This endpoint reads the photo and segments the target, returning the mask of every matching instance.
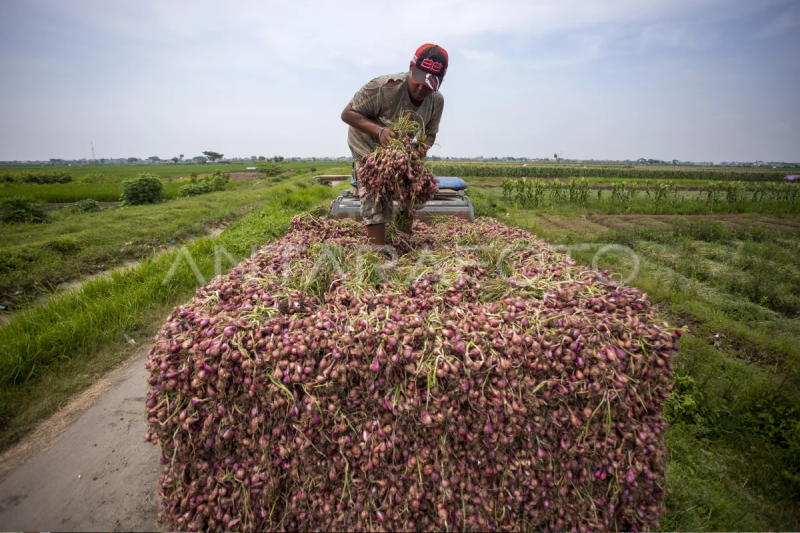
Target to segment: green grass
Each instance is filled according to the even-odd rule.
[[[589,195],[589,199],[585,206],[565,202],[551,203],[549,192],[545,197],[547,202],[537,207],[520,207],[511,200],[503,199],[502,188],[487,188],[474,185],[468,180],[469,187],[466,194],[478,194],[500,211],[525,210],[531,212],[552,214],[568,217],[584,217],[591,214],[605,214],[610,215],[623,214],[676,215],[739,214],[752,213],[770,215],[800,214],[800,196],[794,202],[776,201],[755,202],[748,200],[732,204],[727,202],[707,203],[705,192],[694,190],[678,190],[677,202],[666,202],[658,203],[646,198],[642,191],[637,198],[626,204],[612,203],[611,192],[607,190],[593,190]]]
[[[8,447],[44,417],[53,412],[70,395],[80,390],[130,354],[133,348],[126,345],[124,334],[146,343],[170,308],[191,297],[195,289],[213,276],[215,271],[215,254],[224,249],[237,261],[251,253],[253,246],[259,246],[284,234],[292,216],[300,211],[334,198],[340,190],[319,186],[302,188],[305,184],[289,184],[270,189],[271,200],[260,209],[230,226],[216,238],[200,238],[182,248],[156,258],[149,258],[133,268],[87,282],[79,292],[65,293],[52,299],[48,304],[22,312],[2,329],[0,345],[0,450]],[[198,281],[186,261],[182,261],[171,279],[163,284],[167,274],[183,250],[190,255],[205,279]],[[233,266],[222,260],[224,271]]]
[[[515,178],[525,177],[544,178],[556,178],[587,177],[623,179],[685,179],[747,181],[781,181],[786,175],[796,173],[793,169],[700,167],[690,166],[642,166],[559,164],[524,163],[470,162],[439,161],[430,163],[429,167],[434,174],[446,176],[485,176]]]
[[[464,178],[470,186],[476,187],[493,188],[502,188],[503,184],[503,177],[487,177],[483,176],[473,177],[472,176]],[[670,179],[669,183],[685,190],[697,190],[708,186],[709,181],[705,179]],[[610,189],[613,184],[623,181],[621,178],[610,178],[589,177],[585,178],[589,183],[592,189]],[[628,178],[624,179],[624,183],[637,183],[643,186],[648,182],[652,185],[656,181],[651,178],[642,177],[640,178]],[[544,181],[549,182],[559,181],[563,183],[568,183],[573,178],[540,178]]]
[[[62,166],[6,165],[0,166],[0,172],[23,170],[33,171],[40,170],[56,170],[68,172],[77,181],[83,176],[98,173],[113,180],[120,182],[124,179],[134,177],[141,173],[150,173],[165,178],[183,176],[188,176],[193,172],[199,174],[209,174],[217,170],[234,172],[245,171],[247,167],[257,166],[257,162],[224,164],[217,163],[197,164],[136,164],[114,165],[84,165]],[[326,168],[349,165],[348,161],[301,161],[303,162],[281,163],[284,169],[308,170],[312,167],[322,170]]]
[[[161,247],[182,242],[205,233],[209,228],[234,221],[261,207],[273,197],[275,183],[265,179],[238,183],[233,189],[186,198],[181,198],[158,204],[125,207],[92,213],[55,212],[52,223],[13,225],[0,234],[0,291],[2,299],[18,305],[63,283],[93,272],[109,269],[128,261],[147,257]],[[306,175],[281,179],[278,183],[314,183]]]
[[[212,173],[216,170],[233,172],[242,171],[256,164],[241,164],[221,165],[217,164],[195,165],[160,165],[112,165],[69,167],[22,167],[27,170],[45,169],[50,170],[54,169],[67,171],[73,176],[74,182],[63,184],[8,184],[0,185],[0,198],[15,196],[29,196],[46,203],[63,203],[89,199],[105,202],[119,201],[122,190],[121,185],[122,181],[142,173],[149,173],[165,178],[189,177],[193,171],[199,175]],[[309,162],[286,163],[282,165],[284,171],[293,170],[299,173],[313,175],[330,172],[346,174],[350,172],[350,163],[346,161],[315,161]],[[166,199],[177,198],[180,187],[187,183],[179,181],[165,181],[164,186],[164,195]],[[85,176],[97,173],[103,174],[104,182],[99,183],[82,183]],[[241,186],[241,182],[233,180],[227,184],[227,189],[233,189]],[[310,172],[310,168],[315,168],[316,172]],[[5,166],[0,171],[8,170]]]
[[[303,162],[282,163],[282,167],[286,170],[292,169],[298,171],[308,171],[312,168],[321,173],[330,169],[339,168],[346,169],[349,173],[351,166],[351,161],[301,161]]]
[[[586,249],[569,248],[576,261],[590,266],[597,250],[605,244],[620,244],[631,247],[641,259],[640,272],[631,283],[649,294],[661,309],[661,315],[673,325],[688,325],[690,333],[682,337],[674,371],[676,386],[664,412],[671,426],[666,436],[670,457],[667,467],[667,512],[661,524],[665,531],[701,531],[800,530],[800,320],[800,314],[790,312],[800,292],[797,282],[800,235],[757,228],[733,228],[714,221],[679,221],[663,228],[637,226],[595,234],[545,227],[538,216],[546,211],[575,222],[576,229],[591,210],[565,208],[538,210],[519,209],[499,201],[493,192],[474,188],[470,193],[477,212],[528,230],[553,243],[565,245],[588,244]],[[629,256],[622,253],[604,254],[597,265],[600,270],[610,269],[618,280],[632,271]]]
[[[229,164],[209,163],[204,165],[192,164],[168,164],[136,164],[114,165],[84,165],[62,166],[36,166],[32,165],[12,166],[0,166],[0,172],[23,170],[33,171],[40,170],[54,170],[68,172],[76,182],[84,176],[99,173],[113,181],[120,182],[125,179],[133,177],[141,173],[151,173],[163,178],[182,176],[189,176],[193,171],[198,174],[212,173],[216,170],[225,171],[244,171],[249,164]]]
[[[0,188],[0,198],[15,196],[28,196],[46,203],[70,203],[85,199],[92,199],[103,202],[113,202],[120,201],[122,190],[121,183],[70,183],[66,184],[55,184],[37,185],[33,184],[11,185]],[[179,189],[189,182],[183,181],[164,182],[163,193],[165,200],[170,200],[178,197]],[[227,184],[226,189],[234,189],[240,186],[241,182],[232,181]]]

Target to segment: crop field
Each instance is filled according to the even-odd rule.
[[[193,173],[199,176],[208,175],[216,171],[233,173],[244,172],[248,166],[255,166],[255,163],[226,165],[209,163],[204,165],[184,165],[164,164],[142,165],[91,165],[64,167],[36,167],[30,166],[18,167],[6,166],[0,167],[0,199],[15,196],[27,196],[46,203],[61,203],[74,202],[88,198],[103,202],[118,201],[122,192],[121,183],[126,179],[142,174],[152,174],[164,179],[164,195],[168,200],[177,197],[181,186],[186,185],[177,178],[189,178]],[[285,171],[294,171],[300,173],[313,173],[346,171],[350,168],[347,162],[314,161],[308,162],[285,163],[280,166]],[[228,184],[228,188],[235,188],[238,184],[235,179]],[[53,182],[57,180],[62,181],[65,176],[69,181],[65,183]],[[40,175],[44,178],[34,182]]]
[[[649,181],[619,181],[601,185],[584,178],[567,180],[507,179],[502,180],[502,199],[518,207],[537,208],[567,206],[614,213],[685,214],[721,213],[800,213],[800,188],[791,183],[749,182],[730,181],[726,182],[708,181],[699,188],[680,186],[669,180]]]
[[[753,199],[753,191],[784,185],[749,183],[678,187],[666,199],[656,202],[657,182],[649,182],[650,195],[643,191],[643,182],[617,180],[617,187],[640,187],[633,199],[590,180],[592,187],[583,199],[576,180],[564,180],[553,197],[553,182],[545,184],[538,201],[531,199],[530,183],[507,182],[504,192],[502,178],[467,179],[477,212],[525,229],[570,253],[578,262],[592,266],[649,293],[671,324],[688,326],[688,333],[681,338],[675,372],[676,388],[667,404],[669,461],[667,465],[667,512],[661,527],[666,530],[797,530],[800,525],[800,391],[800,219],[797,200],[800,187]],[[573,182],[572,203],[568,191]]]
[[[223,192],[178,199],[178,191],[189,182],[184,179],[164,182],[164,203],[124,208],[118,207],[121,190],[120,183],[102,183],[32,184],[0,186],[0,196],[29,195],[48,196],[48,190],[54,190],[50,199],[61,203],[46,203],[43,207],[51,222],[44,224],[19,224],[7,227],[0,237],[0,303],[7,309],[19,306],[32,299],[55,290],[58,285],[95,273],[111,269],[126,262],[143,258],[161,249],[175,245],[235,221],[264,203],[271,196],[270,187],[288,180],[298,180],[307,185],[313,184],[307,172],[294,179],[287,175],[272,178],[243,181],[231,180]],[[70,210],[70,203],[88,198],[108,203],[102,211],[86,213]],[[347,169],[341,165],[329,168],[328,172]]]
[[[436,175],[445,176],[477,177],[530,178],[573,178],[577,177],[596,178],[612,178],[616,180],[643,179],[657,180],[688,179],[727,181],[779,181],[789,174],[797,173],[795,169],[750,168],[746,169],[733,168],[689,167],[635,167],[600,165],[595,166],[585,165],[544,165],[540,164],[459,162],[433,162],[429,166]]]
[[[99,181],[118,182],[142,173],[150,173],[163,177],[187,176],[194,172],[199,174],[212,172],[216,170],[227,171],[244,171],[249,164],[230,164],[208,163],[206,164],[137,164],[115,165],[94,165],[46,166],[24,165],[4,165],[0,167],[0,176],[9,176],[42,173],[58,174],[71,176],[73,181],[82,182],[91,177],[98,177]]]
[[[800,530],[800,321],[800,184],[779,183],[790,170],[541,165],[433,162],[435,174],[465,176],[477,214],[534,234],[579,263],[651,295],[660,319],[685,329],[672,363],[674,388],[663,409],[667,420],[666,513],[660,520],[662,530]],[[126,338],[151,339],[175,306],[187,303],[221,266],[227,271],[264,243],[284,238],[293,216],[312,210],[320,216],[345,185],[333,188],[314,186],[313,173],[350,174],[349,162],[307,162],[282,165],[298,172],[265,179],[250,175],[230,180],[221,191],[179,198],[192,173],[241,172],[249,165],[149,165],[47,168],[55,179],[69,173],[70,183],[0,182],[0,199],[23,195],[43,200],[49,223],[3,225],[0,234],[0,302],[8,324],[0,324],[0,450],[9,447],[65,402],[134,352]],[[150,205],[118,206],[124,179],[150,172],[162,177],[165,201]],[[161,281],[185,250],[191,255],[204,282],[185,266],[166,285]],[[82,212],[71,208],[72,203],[88,199],[103,201],[100,211]],[[306,274],[298,266],[290,280],[296,290]],[[130,267],[88,281],[84,278],[126,265]],[[58,289],[83,280],[83,284],[71,292]],[[37,170],[2,167],[0,173]],[[251,313],[270,311],[258,306]]]
[[[0,376],[0,449],[7,448],[75,393],[83,389],[136,350],[125,338],[150,339],[170,309],[191,295],[199,284],[198,275],[209,279],[222,267],[225,271],[252,252],[252,248],[282,235],[293,215],[333,199],[339,190],[315,185],[303,175],[276,182],[256,182],[236,190],[208,194],[159,204],[65,216],[50,223],[16,226],[17,236],[4,231],[3,238],[13,242],[12,246],[3,245],[4,269],[1,276],[6,288],[17,283],[79,278],[84,273],[120,264],[123,259],[139,260],[123,269],[85,282],[78,290],[60,292],[43,305],[20,308],[0,330]],[[172,265],[180,262],[183,253],[191,257],[198,273],[187,267],[163,283]],[[225,231],[208,234],[208,228],[220,228],[221,223]]]

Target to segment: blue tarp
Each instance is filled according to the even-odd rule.
[[[437,176],[437,185],[439,189],[457,190],[462,190],[466,189],[467,185],[463,179],[457,177]],[[357,186],[355,179],[351,177],[351,185],[355,187]]]
[[[795,182],[800,181],[800,175],[787,175],[784,179],[784,181],[789,182]]]
[[[436,176],[438,189],[462,190],[466,188],[467,186],[466,182],[462,179],[458,177]]]

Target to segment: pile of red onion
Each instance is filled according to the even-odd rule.
[[[426,168],[418,147],[412,144],[412,140],[408,135],[398,141],[394,141],[389,148],[378,147],[376,151],[363,158],[358,177],[359,186],[364,188],[371,195],[378,195],[398,201],[398,207],[400,211],[409,211],[416,205],[422,205],[433,197],[438,190],[435,177]]]
[[[364,273],[369,258],[357,253],[367,241],[357,223],[303,217],[294,220],[285,239],[268,244],[225,276],[215,278],[167,319],[149,356],[148,440],[162,447],[161,520],[167,530],[425,530],[483,531],[525,529],[600,531],[657,529],[663,511],[665,450],[662,411],[670,386],[671,359],[679,332],[656,320],[648,296],[635,289],[614,287],[525,232],[486,218],[469,225],[455,219],[429,226],[416,222],[410,249],[382,273],[382,284]],[[321,278],[326,291],[315,293]]]
[[[400,231],[407,232],[411,227],[415,206],[422,205],[431,199],[438,191],[436,179],[425,167],[424,154],[428,147],[413,140],[411,135],[426,136],[418,123],[413,120],[410,113],[402,114],[391,126],[397,137],[389,142],[387,146],[378,145],[372,153],[363,157],[358,174],[358,185],[370,195],[380,196],[392,201],[397,201],[398,209],[395,218],[395,224]]]

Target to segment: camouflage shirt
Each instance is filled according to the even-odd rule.
[[[415,120],[422,121],[427,135],[434,135],[438,133],[444,103],[444,99],[441,93],[437,91],[428,96],[419,107],[414,106],[409,96],[407,84],[408,72],[398,74],[382,76],[374,79],[361,88],[354,96],[349,104],[351,108],[382,126],[386,126],[404,111],[413,111]],[[378,138],[349,126],[348,137],[348,144],[354,156],[359,158],[374,151],[379,142]],[[388,81],[401,79],[402,83],[394,87],[387,86]]]

